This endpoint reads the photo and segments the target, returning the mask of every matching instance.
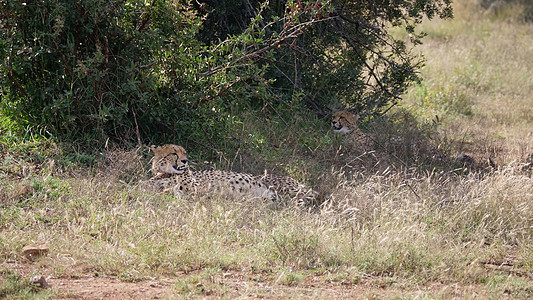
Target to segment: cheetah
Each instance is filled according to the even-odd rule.
[[[187,169],[188,161],[186,152],[184,148],[180,146],[169,144],[157,147],[153,146],[151,148],[154,153],[152,165],[152,173],[155,176],[150,180],[155,186],[157,191],[167,192],[171,192],[178,196],[189,194],[198,194],[203,195],[215,192],[232,197],[245,196],[266,198],[272,200],[276,200],[280,197],[286,196],[300,203],[314,202],[317,193],[304,185],[289,177],[283,177],[267,174],[261,176],[249,174],[218,170],[212,170],[194,171]]]
[[[370,151],[374,149],[374,139],[372,135],[362,132],[357,125],[357,123],[359,116],[352,113],[346,110],[334,112],[332,123],[333,131],[340,134],[349,134],[359,148],[364,151]]]
[[[155,178],[159,178],[164,177],[170,174],[182,174],[186,169],[188,162],[187,156],[186,152],[184,148],[180,146],[168,144],[160,147],[151,146],[151,149],[155,156],[152,162],[152,166],[151,171]]]
[[[279,176],[265,173],[264,175],[255,175],[254,178],[265,183],[269,189],[273,190],[276,195],[276,199],[280,196],[284,196],[297,201],[301,204],[306,203],[316,203],[317,192],[300,183],[296,180],[290,177],[284,176]]]

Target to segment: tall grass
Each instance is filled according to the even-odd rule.
[[[484,9],[473,1],[456,1],[455,6],[455,19],[447,21],[438,20],[423,23],[419,30],[427,34],[424,44],[415,48],[426,57],[428,63],[422,70],[423,83],[413,88],[406,96],[407,107],[415,111],[422,117],[432,119],[437,115],[442,122],[441,131],[457,142],[456,151],[474,154],[479,157],[496,157],[500,165],[521,159],[533,151],[533,140],[531,136],[533,125],[533,101],[531,95],[533,84],[533,62],[530,58],[533,54],[533,27],[523,17],[530,7],[513,1],[506,5],[499,2],[498,10]]]
[[[2,225],[0,254],[3,259],[20,260],[20,248],[36,240],[48,240],[53,254],[39,262],[61,273],[70,273],[82,264],[95,272],[118,275],[131,273],[141,278],[149,276],[172,276],[175,272],[211,268],[277,271],[280,266],[296,270],[340,271],[354,268],[362,275],[408,277],[421,284],[430,281],[480,283],[488,276],[483,265],[509,256],[508,247],[513,247],[514,252],[525,254],[513,262],[520,269],[531,264],[533,213],[533,183],[530,178],[503,171],[480,178],[474,175],[460,176],[441,173],[407,179],[400,174],[385,176],[376,175],[357,180],[340,180],[326,203],[317,212],[290,207],[273,209],[269,203],[244,199],[228,199],[217,197],[177,199],[171,196],[149,194],[135,186],[120,184],[110,178],[93,177],[57,181],[52,179],[32,183],[33,191],[28,200],[12,198],[1,210]],[[17,186],[3,188],[9,191]]]

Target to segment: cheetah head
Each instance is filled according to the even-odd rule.
[[[337,111],[333,116],[332,125],[333,131],[340,134],[347,134],[353,131],[357,127],[356,123],[359,117],[359,116],[345,110]]]
[[[154,157],[152,163],[152,175],[171,174],[182,174],[185,170],[187,166],[188,162],[186,151],[183,147],[171,144],[167,144],[157,147],[152,145],[151,149],[154,153]]]

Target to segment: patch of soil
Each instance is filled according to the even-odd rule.
[[[29,278],[33,275],[43,275],[50,286],[57,296],[55,299],[152,299],[167,298],[166,296],[172,294],[172,287],[174,283],[172,281],[156,280],[148,280],[137,282],[127,282],[111,276],[98,276],[88,268],[80,265],[74,267],[68,268],[67,272],[57,277],[53,271],[45,267],[40,267],[36,264],[27,262],[19,262],[9,261],[0,265],[0,269],[7,269],[15,272],[23,278]]]
[[[68,273],[76,275],[68,275],[64,273],[58,277],[49,269],[33,263],[7,262],[0,264],[0,269],[7,268],[18,273],[25,279],[37,274],[43,275],[55,293],[55,299],[169,299],[187,297],[210,299],[217,298],[256,298],[275,299],[298,298],[323,299],[366,299],[435,297],[449,299],[468,297],[487,297],[489,294],[485,286],[459,283],[451,284],[444,284],[436,282],[415,288],[409,285],[388,277],[368,276],[356,283],[328,280],[322,275],[307,276],[302,280],[293,284],[283,284],[279,282],[280,275],[266,272],[254,272],[233,270],[217,273],[209,277],[202,275],[203,269],[186,273],[178,272],[171,278],[157,278],[136,282],[128,282],[112,276],[98,276],[87,268],[80,266]]]
[[[115,278],[107,277],[97,277],[85,276],[76,279],[70,278],[50,278],[48,281],[52,288],[58,291],[58,299],[159,299],[171,294],[172,290],[171,285],[161,283],[153,281],[145,281],[134,283],[124,282]]]
[[[16,272],[24,278],[28,278],[36,274],[43,275],[50,286],[56,293],[56,299],[165,299],[183,296],[190,296],[204,298],[236,297],[277,299],[292,298],[317,298],[326,299],[349,298],[368,298],[401,295],[406,293],[400,289],[389,286],[385,288],[376,287],[371,284],[354,284],[344,285],[338,282],[329,282],[321,276],[311,276],[294,285],[286,285],[278,283],[272,278],[272,274],[232,271],[216,274],[210,278],[197,281],[190,279],[194,276],[198,277],[202,270],[191,272],[187,274],[177,273],[175,278],[160,278],[136,282],[125,282],[116,277],[108,276],[97,276],[86,268],[78,267],[70,276],[65,274],[58,277],[51,271],[31,263],[8,262],[0,265],[0,268],[7,268]],[[187,287],[183,288],[183,282],[186,282]]]

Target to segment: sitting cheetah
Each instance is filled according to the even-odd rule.
[[[357,123],[359,116],[345,110],[337,111],[333,116],[332,125],[334,132],[341,134],[350,134],[350,137],[355,141],[356,145],[364,151],[370,151],[374,149],[374,139],[372,135],[364,133],[360,129],[357,125]]]
[[[281,196],[287,196],[301,203],[315,200],[316,196],[315,192],[291,178],[287,177],[282,177],[266,174],[262,176],[227,171],[215,170],[192,171],[186,169],[188,162],[186,151],[183,147],[175,145],[168,144],[157,147],[153,146],[151,148],[154,153],[152,165],[152,173],[155,176],[150,180],[155,185],[157,190],[165,192],[172,192],[177,195],[192,194],[206,194],[212,192],[218,192],[230,196],[246,196],[267,198],[274,200]]]

